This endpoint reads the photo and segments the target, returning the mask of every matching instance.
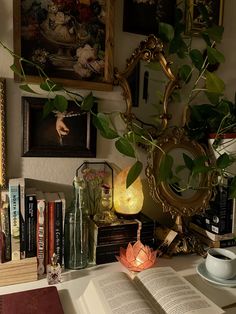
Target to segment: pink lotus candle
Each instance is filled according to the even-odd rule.
[[[136,241],[132,247],[131,243],[128,244],[127,249],[121,248],[120,249],[120,256],[116,256],[117,260],[119,261],[127,268],[131,271],[135,271],[138,272],[151,267],[153,266],[156,260],[156,258],[157,250],[153,251],[153,249],[148,246],[144,245],[138,239],[137,243]]]

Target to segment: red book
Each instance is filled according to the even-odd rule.
[[[59,193],[46,192],[45,195],[48,206],[48,263],[51,264],[51,259],[54,253],[57,254],[58,261],[61,265],[62,261],[62,227],[62,202],[58,194]]]
[[[31,313],[38,314],[43,314],[47,313],[54,314],[64,314],[62,306],[56,286],[48,286],[50,287],[41,288],[13,293],[2,295],[0,295],[0,314],[33,314]]]

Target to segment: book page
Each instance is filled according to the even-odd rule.
[[[157,267],[148,269],[138,274],[134,279],[138,286],[144,285],[145,287],[153,297],[161,306],[167,314],[183,314],[187,313],[202,314],[215,314],[224,313],[224,311],[207,298],[199,291],[194,287],[186,280],[170,267]]]
[[[156,314],[163,313],[162,311],[152,310],[150,306],[136,288],[132,281],[127,274],[119,272],[108,274],[94,278],[90,281],[82,297],[78,301],[79,308],[82,314],[130,314],[128,313],[137,314]]]

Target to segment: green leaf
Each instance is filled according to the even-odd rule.
[[[56,95],[54,99],[53,98],[54,107],[57,111],[64,112],[67,110],[68,106],[68,101],[64,96],[60,95]]]
[[[118,133],[114,130],[109,127],[109,121],[105,114],[101,113],[97,113],[99,114],[93,116],[93,123],[95,127],[99,130],[101,135],[105,138],[110,139],[114,139],[119,137]]]
[[[218,77],[215,73],[211,73],[207,71],[206,72],[206,85],[207,91],[211,93],[215,93],[222,94],[225,88],[225,84],[223,80]]]
[[[167,154],[165,154],[161,160],[160,166],[159,169],[158,177],[156,178],[157,182],[167,181],[169,179],[173,176],[172,171],[173,161],[173,157]]]
[[[159,34],[160,38],[167,42],[170,42],[174,37],[174,29],[172,25],[166,23],[160,22],[159,25]]]
[[[212,93],[205,91],[205,94],[210,102],[213,104],[215,104],[219,102],[219,98],[221,94],[222,93],[218,94],[220,93]]]
[[[194,49],[190,51],[189,55],[191,59],[194,66],[199,70],[201,70],[204,60],[201,52],[197,49]]]
[[[196,175],[202,173],[207,173],[210,169],[211,168],[205,165],[195,165],[192,170],[193,174]]]
[[[128,173],[126,181],[126,188],[127,188],[135,182],[135,181],[141,173],[142,169],[143,169],[143,165],[140,161],[136,161],[136,162],[131,168]]]
[[[45,80],[45,81],[40,84],[40,88],[45,91],[59,91],[63,89],[61,84],[58,84],[48,79]]]
[[[180,79],[181,79],[186,83],[188,83],[190,81],[191,77],[191,72],[192,70],[190,66],[188,65],[182,65],[180,69],[179,70],[179,75]]]
[[[233,165],[231,164],[235,161],[226,153],[223,154],[219,157],[217,158],[216,162],[216,166],[220,169],[224,169],[231,165]]]
[[[54,108],[54,103],[52,99],[48,99],[45,103],[43,107],[43,118],[46,118],[49,114]]]
[[[120,153],[130,157],[135,157],[135,152],[133,147],[128,140],[129,139],[123,138],[125,137],[121,137],[115,142],[115,146],[116,148]]]
[[[94,104],[95,98],[92,93],[91,91],[86,97],[85,96],[81,104],[81,109],[85,111],[90,111],[92,108]]]
[[[194,163],[193,161],[187,154],[183,153],[183,158],[186,166],[191,172],[193,168],[194,167]]]
[[[208,46],[207,49],[208,60],[210,64],[223,63],[225,60],[225,58],[223,54],[216,49]]]
[[[22,84],[24,85],[20,85],[19,88],[24,91],[31,93],[38,94],[38,93],[33,90],[28,84]]]
[[[224,27],[222,26],[215,25],[205,30],[203,33],[209,37],[209,38],[218,43],[220,43],[221,42],[224,31]]]
[[[10,67],[10,68],[15,74],[21,78],[25,77],[24,76],[22,73],[15,64],[12,64]]]
[[[179,36],[175,36],[173,40],[170,42],[169,49],[169,53],[172,54],[177,53],[180,58],[184,58],[185,57],[188,50],[188,48],[186,44],[180,35]]]

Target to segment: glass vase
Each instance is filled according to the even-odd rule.
[[[88,261],[88,224],[89,226],[88,217],[88,212],[85,201],[85,184],[83,180],[79,177],[75,177],[73,184],[74,184],[74,200],[71,207],[67,211],[65,219],[65,267],[69,269],[77,269],[86,268]]]

